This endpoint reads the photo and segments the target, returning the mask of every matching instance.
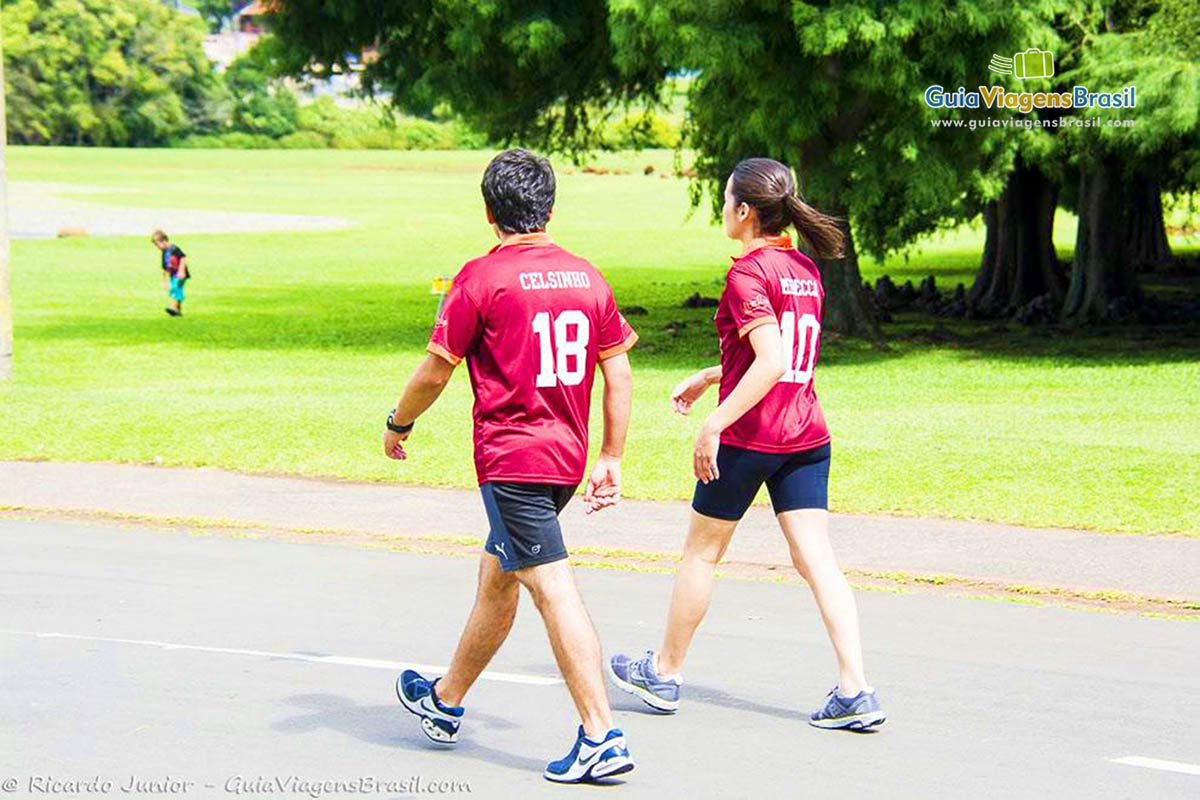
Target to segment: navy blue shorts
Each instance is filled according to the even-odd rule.
[[[695,511],[707,517],[732,521],[740,520],[752,503],[762,485],[766,483],[775,513],[812,508],[827,509],[828,483],[830,464],[830,445],[826,444],[809,450],[790,453],[771,453],[740,448],[722,443],[718,449],[717,464],[719,478],[706,484],[697,481],[692,506]]]
[[[505,482],[488,482],[480,486],[490,527],[485,550],[499,558],[501,567],[505,571],[517,570],[567,558],[567,554],[558,517],[576,491],[577,486]]]

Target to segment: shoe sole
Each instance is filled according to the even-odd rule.
[[[667,714],[674,714],[678,709],[678,701],[669,701],[661,699],[652,693],[636,685],[623,680],[618,676],[609,660],[605,662],[606,670],[611,682],[619,689],[636,697],[656,711]]]
[[[549,781],[564,784],[575,784],[596,781],[628,773],[635,768],[635,764],[630,757],[616,757],[594,765],[578,777],[568,778],[545,771],[542,776]]]
[[[430,741],[440,745],[453,745],[457,743],[457,733],[449,734],[434,724],[430,717],[418,707],[413,707],[403,693],[399,676],[395,685],[396,694],[403,707],[411,713],[420,718],[422,731]]]
[[[809,724],[815,727],[825,729],[840,729],[861,730],[882,725],[887,717],[882,711],[876,711],[851,716],[831,719],[815,720],[810,719]]]

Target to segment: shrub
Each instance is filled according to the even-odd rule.
[[[679,146],[681,139],[680,128],[669,121],[651,111],[628,115],[606,126],[603,136],[605,147],[620,150],[660,148],[673,149]]]
[[[284,149],[325,149],[329,147],[329,140],[324,136],[316,132],[300,130],[282,137],[276,141],[277,146]]]

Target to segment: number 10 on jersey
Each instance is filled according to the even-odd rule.
[[[806,384],[811,381],[814,371],[820,328],[820,323],[813,314],[805,313],[797,320],[795,311],[787,311],[780,315],[779,321],[782,340],[782,352],[786,371],[779,382]]]
[[[564,310],[555,317],[552,326],[549,312],[540,312],[534,316],[532,324],[533,330],[539,340],[540,368],[536,378],[536,387],[541,388],[553,387],[560,383],[566,386],[574,386],[582,383],[586,369],[587,349],[590,333],[590,325],[587,316],[580,310]]]

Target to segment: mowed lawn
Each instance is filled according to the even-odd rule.
[[[10,179],[112,187],[74,199],[120,205],[329,215],[348,218],[353,227],[339,232],[178,236],[195,271],[183,320],[165,316],[155,251],[143,237],[19,240],[11,248],[16,331],[16,376],[0,388],[0,458],[127,461],[449,486],[472,486],[469,382],[462,368],[435,409],[421,419],[404,464],[386,460],[379,451],[383,419],[422,353],[436,304],[429,282],[492,246],[477,185],[489,153],[327,152],[45,149],[9,148]],[[1141,533],[1176,532],[1200,535],[1200,365],[1195,337],[1162,339],[1116,329],[1080,337],[985,323],[944,326],[910,315],[890,325],[887,351],[847,340],[826,342],[816,384],[834,433],[833,510],[968,518]],[[643,338],[634,353],[635,407],[624,474],[626,495],[643,498],[689,498],[691,441],[714,392],[691,419],[670,414],[666,396],[676,380],[718,358],[710,310],[681,307],[693,291],[716,298],[728,256],[738,249],[711,224],[707,207],[690,212],[686,180],[660,177],[671,166],[671,153],[603,157],[601,164],[630,174],[584,174],[560,163],[559,203],[550,230],[561,244],[591,259],[610,278],[620,304],[643,306],[649,314],[629,317]],[[908,257],[863,266],[868,279],[886,271],[900,281],[935,273],[943,287],[971,279],[983,233],[965,228],[935,239]],[[1071,246],[1073,219],[1060,214],[1059,245]]]

